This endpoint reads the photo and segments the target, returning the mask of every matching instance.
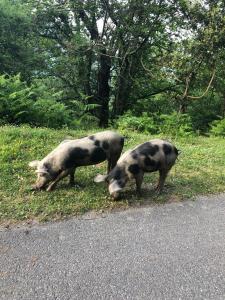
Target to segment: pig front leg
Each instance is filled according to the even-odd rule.
[[[111,156],[108,160],[107,170],[107,174],[109,174],[109,172],[110,172],[112,168],[111,167]]]
[[[53,189],[60,180],[64,178],[70,174],[70,170],[68,168],[67,170],[63,170],[56,178],[48,187],[46,190],[47,191],[52,191]]]
[[[79,185],[75,180],[75,174],[76,168],[73,169],[72,168],[69,172],[70,178],[69,182],[69,186],[73,186],[71,187],[76,186],[81,188],[84,186],[79,183]]]
[[[141,188],[143,180],[144,173],[143,172],[139,172],[135,177],[136,185],[136,191],[139,196],[141,196]]]
[[[75,179],[74,181],[75,175],[75,173],[76,169],[74,168],[75,169],[71,169],[69,173],[70,177],[69,184],[71,186],[75,185]]]

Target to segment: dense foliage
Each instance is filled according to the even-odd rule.
[[[200,133],[224,134],[225,94],[225,49],[225,8],[224,1],[199,0],[195,1],[178,0],[174,1],[154,0],[72,0],[66,1],[0,0],[0,123],[28,124],[58,128],[64,126],[75,128],[88,125],[105,127],[112,124],[122,129],[129,129],[154,133],[158,132],[182,135]]]

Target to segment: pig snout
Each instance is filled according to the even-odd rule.
[[[44,188],[51,180],[50,175],[47,173],[38,173],[36,182],[34,186],[32,187],[36,190],[40,190]]]
[[[120,195],[120,193],[119,192],[115,192],[111,194],[111,196],[113,199],[114,200],[118,200]]]
[[[122,189],[118,183],[118,182],[114,180],[113,182],[112,180],[111,184],[110,182],[108,188],[110,196],[115,200],[119,198],[120,192]]]

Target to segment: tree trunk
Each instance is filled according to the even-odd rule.
[[[130,91],[130,81],[128,73],[129,73],[129,64],[128,59],[125,59],[123,68],[122,69],[118,77],[117,87],[117,91],[115,99],[114,106],[113,110],[114,116],[118,116],[124,113],[124,112],[127,107],[127,101],[129,97]]]
[[[222,110],[222,116],[224,119],[225,115],[225,93],[223,93],[223,97]]]
[[[86,95],[91,96],[92,94],[90,82],[91,78],[91,71],[93,56],[92,50],[89,50],[86,55],[86,64],[87,62],[86,71],[86,77],[84,83],[84,90]]]
[[[179,107],[179,111],[181,114],[185,114],[187,111],[188,105],[188,101],[186,95],[185,97],[181,97],[180,102],[179,100],[180,104]]]
[[[186,113],[187,109],[187,105],[185,103],[181,103],[179,109],[179,113],[184,114]]]
[[[109,99],[110,89],[109,82],[110,78],[111,60],[109,56],[106,56],[106,51],[107,50],[103,49],[100,54],[100,68],[98,74],[98,88],[97,99],[99,104],[101,105],[99,115],[99,126],[102,127],[106,127],[108,126],[109,116]]]

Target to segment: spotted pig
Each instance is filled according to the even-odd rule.
[[[143,181],[143,177],[145,172],[152,172],[159,171],[159,179],[157,187],[157,191],[161,192],[163,188],[165,180],[169,171],[175,163],[178,155],[178,151],[176,147],[169,142],[164,140],[159,139],[155,139],[148,142],[142,144],[131,150],[126,151],[120,158],[117,163],[114,169],[107,175],[97,175],[94,182],[99,182],[106,181],[108,184],[108,189],[110,194],[114,199],[118,198],[120,192],[125,186],[128,180],[134,178],[136,182],[136,191],[140,194],[141,190],[141,186]]]
[[[104,131],[80,139],[72,140],[65,140],[60,144],[50,153],[46,157],[40,161],[36,160],[29,163],[30,167],[36,168],[37,178],[36,184],[34,185],[33,189],[42,189],[46,187],[48,191],[52,190],[58,182],[63,178],[70,175],[70,184],[74,185],[74,174],[77,167],[82,166],[98,164],[99,163],[106,160],[108,161],[108,173],[113,169],[122,151],[124,143],[124,138],[116,132],[110,131]]]

